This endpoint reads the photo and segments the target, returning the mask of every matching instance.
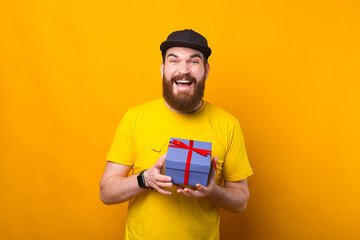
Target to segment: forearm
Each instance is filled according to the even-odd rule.
[[[106,204],[113,204],[125,202],[134,197],[146,189],[139,188],[137,181],[137,174],[128,177],[120,176],[111,176],[101,181],[100,186],[100,197],[102,201]]]
[[[211,193],[207,195],[207,198],[211,200],[214,204],[224,209],[229,211],[238,213],[244,211],[247,205],[247,201],[249,197],[249,193],[246,189],[242,189],[230,187],[222,187],[215,184],[214,189]]]
[[[130,170],[132,166],[124,165],[108,161],[105,168],[103,175],[100,182],[100,197],[102,201],[106,204],[112,204],[121,203],[129,200],[144,191],[149,191],[139,187],[137,178],[139,174],[128,176]],[[160,193],[168,195],[171,195],[171,191],[163,189],[172,187],[171,177],[160,174],[164,165],[166,157],[166,154],[163,154],[158,160],[151,168],[143,172],[143,177],[144,183],[146,187],[154,189]]]

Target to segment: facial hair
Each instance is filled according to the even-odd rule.
[[[196,81],[196,78],[188,74],[185,75],[181,75],[173,76],[169,81],[164,75],[163,80],[163,96],[165,100],[169,106],[177,111],[184,113],[190,113],[196,110],[196,108],[201,102],[204,95],[205,83],[205,75],[200,81]],[[177,80],[184,79],[190,81],[194,84],[194,90],[193,94],[185,93],[182,92],[175,95],[173,91],[173,86]]]

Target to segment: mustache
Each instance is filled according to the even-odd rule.
[[[189,74],[181,74],[183,75],[178,75],[171,77],[171,83],[175,83],[173,82],[184,79],[193,83],[197,82],[196,81],[196,78],[193,76]]]

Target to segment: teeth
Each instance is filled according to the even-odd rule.
[[[175,81],[178,83],[186,84],[190,83],[190,81],[184,80]]]

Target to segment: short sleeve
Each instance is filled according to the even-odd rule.
[[[223,177],[225,181],[239,181],[245,179],[254,173],[253,172],[248,160],[243,136],[240,125],[237,120],[233,127],[230,131],[228,137],[228,151],[227,151],[224,163]]]
[[[133,120],[130,111],[127,111],[119,124],[117,129],[111,146],[109,151],[107,155],[107,160],[113,162],[125,165],[134,165],[134,149],[133,145],[134,141],[134,135]]]

